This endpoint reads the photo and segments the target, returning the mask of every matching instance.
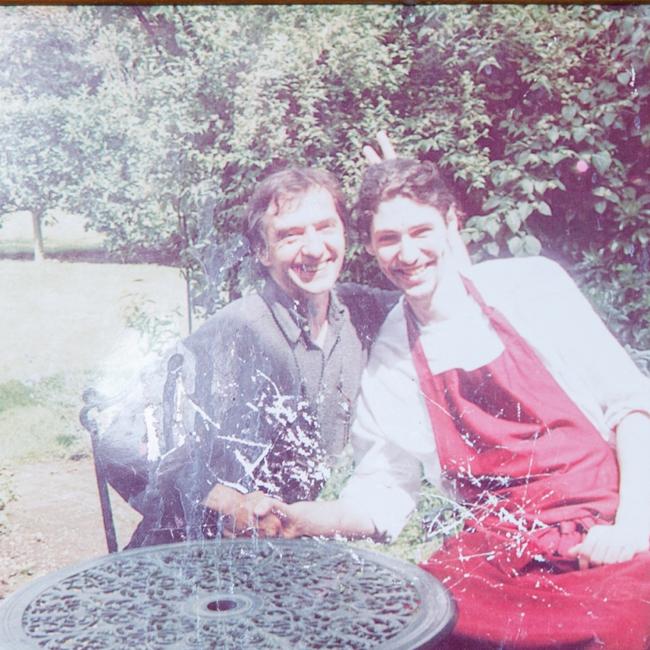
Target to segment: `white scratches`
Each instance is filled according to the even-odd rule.
[[[254,477],[254,472],[264,459],[272,447],[270,445],[266,445],[264,451],[255,460],[251,461],[244,456],[239,449],[235,449],[234,452],[235,457],[242,466],[246,475],[252,478]]]
[[[151,405],[147,405],[144,409],[143,415],[145,423],[147,447],[147,461],[154,461],[160,458],[161,453],[160,450],[159,427],[155,417],[155,408]]]

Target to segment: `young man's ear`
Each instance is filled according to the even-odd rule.
[[[368,254],[372,256],[375,256],[375,251],[371,241],[369,239],[365,241],[364,246],[365,249]]]
[[[446,224],[448,228],[457,232],[459,228],[458,217],[455,204],[452,203],[448,209],[445,218]]]
[[[453,203],[449,208],[445,216],[445,220],[447,225],[447,239],[459,269],[462,271],[469,269],[472,264],[469,254],[460,234],[458,214],[456,210],[456,206]]]

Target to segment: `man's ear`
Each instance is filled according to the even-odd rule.
[[[256,248],[255,255],[257,259],[260,264],[266,267],[270,267],[270,259],[268,245],[264,240],[264,242],[260,242]]]
[[[374,257],[375,255],[375,250],[370,240],[367,240],[364,244],[365,249],[368,254]]]

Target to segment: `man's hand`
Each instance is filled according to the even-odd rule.
[[[647,470],[647,460],[650,454],[650,417],[644,412],[634,411],[623,417],[616,430],[617,452],[620,474],[620,496],[615,525],[598,525],[591,528],[583,541],[568,551],[577,558],[581,569],[592,565],[611,564],[631,560],[635,554],[650,550],[650,519],[648,509],[650,501],[650,475]]]
[[[203,502],[205,506],[220,513],[225,519],[227,533],[233,536],[249,536],[255,533],[261,537],[278,537],[282,532],[282,525],[277,515],[272,512],[282,502],[267,495],[260,491],[243,494],[234,489],[221,485],[216,485],[210,492]]]
[[[389,160],[397,158],[396,153],[385,131],[379,131],[376,137],[381,151],[381,155],[378,154],[373,147],[367,145],[363,147],[363,153],[366,160],[370,166],[381,162],[384,160]]]
[[[568,550],[570,555],[577,557],[580,569],[585,569],[592,565],[614,564],[630,560],[638,553],[649,550],[649,541],[647,532],[620,525],[596,525],[591,528],[582,542]]]
[[[282,537],[289,539],[306,536],[322,537],[330,537],[336,535],[341,535],[348,538],[371,537],[376,533],[374,523],[354,511],[350,511],[344,503],[338,500],[332,501],[301,501],[290,504],[275,501],[272,511],[281,523],[282,528],[281,533]]]
[[[331,522],[324,515],[323,508],[319,502],[307,501],[301,501],[290,504],[276,502],[272,511],[281,523],[281,536],[286,539],[294,539],[299,537],[325,535],[333,534],[336,530],[330,529]]]

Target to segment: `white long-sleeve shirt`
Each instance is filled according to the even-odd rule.
[[[650,413],[650,381],[638,369],[598,316],[574,283],[558,264],[539,257],[498,260],[475,265],[464,274],[474,283],[486,303],[500,311],[514,328],[531,346],[550,373],[606,440],[615,445],[615,428],[628,413],[635,411]],[[444,492],[451,492],[442,480],[435,439],[410,352],[402,299],[389,314],[374,345],[363,378],[352,437],[356,466],[340,497],[353,509],[370,516],[379,532],[395,538],[416,505],[422,474]],[[421,339],[430,369],[435,374],[454,368],[473,370],[494,360],[503,351],[503,344],[476,302],[470,300],[450,319],[421,327]]]

